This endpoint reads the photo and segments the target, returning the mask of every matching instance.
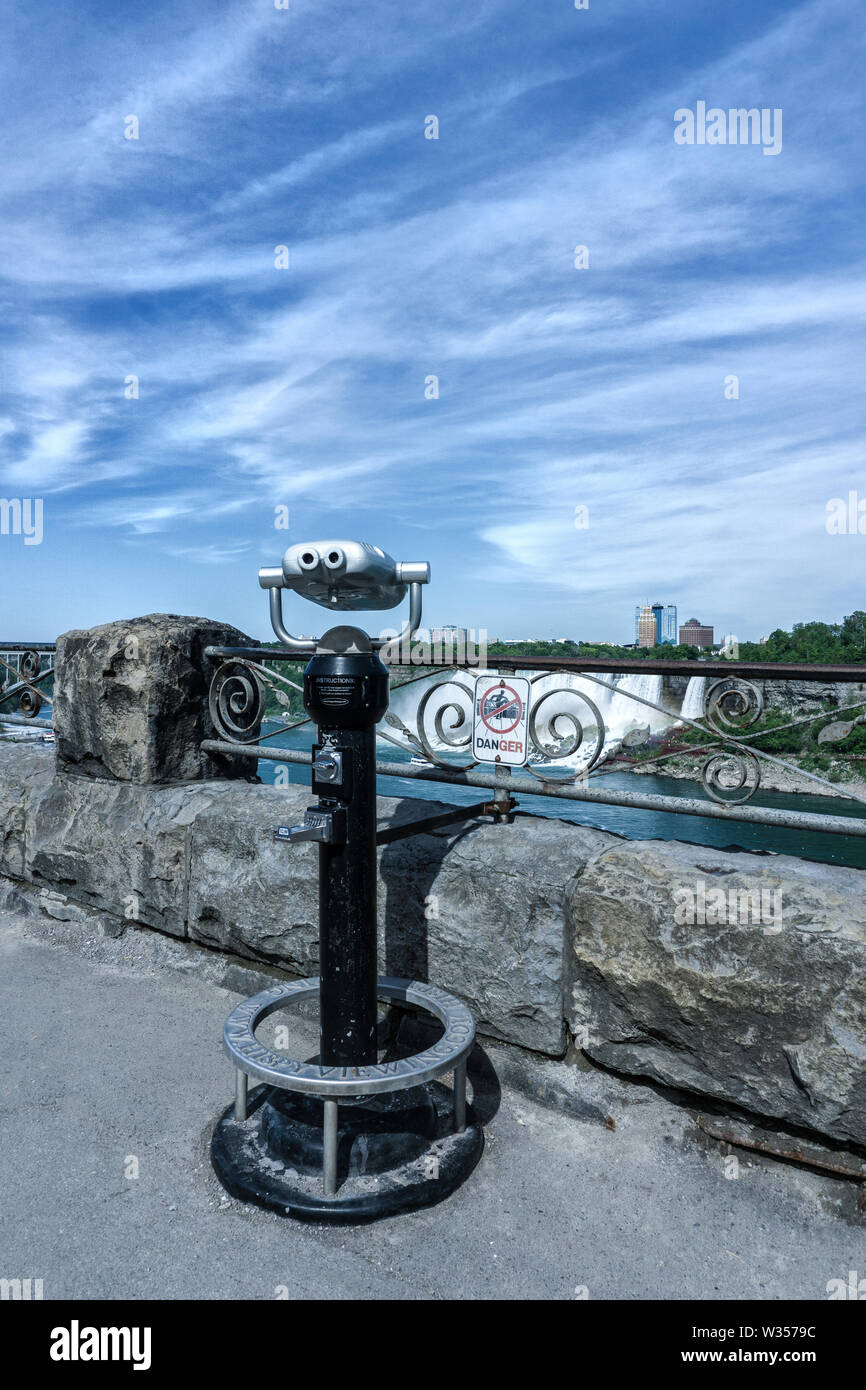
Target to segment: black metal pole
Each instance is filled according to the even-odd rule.
[[[369,638],[358,630],[340,629],[352,650],[318,652],[305,668],[303,703],[318,727],[319,741],[314,750],[313,789],[319,793],[319,807],[336,829],[333,838],[319,845],[320,958],[320,1059],[325,1066],[369,1065],[377,1060],[377,909],[375,725],[388,707],[388,671],[370,645]],[[339,763],[339,775],[326,775],[314,766],[328,756]]]
[[[320,989],[321,1062],[325,1065],[364,1065],[376,1062],[377,995],[375,736],[373,727],[336,730],[320,727],[318,750],[342,751],[348,795],[340,795],[344,788],[336,788],[320,798],[321,807],[344,806],[346,817],[346,839],[344,844],[321,844],[319,850]]]

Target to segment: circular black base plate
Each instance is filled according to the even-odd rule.
[[[321,1174],[321,1120],[311,1125],[311,1105],[321,1114],[321,1103],[261,1085],[250,1093],[247,1122],[235,1122],[233,1106],[226,1109],[216,1124],[211,1144],[211,1160],[219,1181],[233,1197],[296,1219],[329,1224],[357,1224],[436,1204],[451,1194],[471,1174],[483,1151],[483,1131],[469,1106],[465,1132],[453,1133],[453,1093],[436,1081],[387,1096],[378,1104],[341,1102],[337,1195],[325,1197]]]

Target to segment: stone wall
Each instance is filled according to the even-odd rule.
[[[163,786],[89,780],[55,771],[49,751],[11,745],[0,748],[0,807],[5,813],[1,865],[8,876],[125,922],[149,927],[303,974],[316,973],[318,936],[317,845],[274,842],[274,826],[301,821],[312,794],[304,787],[281,788],[216,781]],[[472,822],[395,842],[379,849],[380,973],[428,979],[468,1001],[485,1033],[550,1055],[565,1049],[564,951],[569,895],[585,863],[618,840],[606,833],[532,817],[520,817],[511,826]],[[379,824],[390,825],[430,814],[436,802],[379,798]]]
[[[668,842],[638,842],[547,818],[518,815],[511,826],[472,822],[400,840],[379,850],[380,969],[384,973],[429,979],[463,998],[475,1012],[481,1033],[547,1054],[561,1056],[571,1034],[591,1059],[616,1070],[707,1096],[847,1142],[866,1144],[866,1013],[861,982],[866,968],[866,878],[860,870]],[[49,750],[0,745],[0,873],[38,893],[53,917],[65,898],[123,929],[145,926],[301,974],[317,972],[316,846],[275,843],[272,826],[301,818],[311,791],[214,780],[165,787],[90,780],[55,771]],[[431,802],[379,798],[380,825],[430,814]],[[768,912],[759,920],[730,907],[732,894],[764,890]],[[712,912],[710,892],[723,888],[726,908]],[[682,919],[692,893],[697,909]]]

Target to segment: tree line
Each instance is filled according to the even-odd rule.
[[[866,611],[857,610],[838,623],[826,623],[818,621],[795,623],[790,631],[775,629],[764,642],[741,641],[738,645],[738,658],[745,661],[827,664],[849,664],[866,663]],[[695,661],[709,652],[690,644],[658,645],[647,647],[540,639],[507,644],[497,640],[488,645],[488,655],[558,656],[580,658],[596,658],[653,659]]]

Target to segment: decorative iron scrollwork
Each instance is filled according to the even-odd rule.
[[[416,739],[412,740],[423,752],[426,757],[437,765],[453,770],[465,770],[476,765],[476,760],[472,759],[466,764],[457,764],[451,760],[443,760],[433,748],[427,726],[428,717],[432,717],[433,731],[437,740],[449,749],[460,750],[471,748],[472,734],[472,707],[474,696],[474,686],[464,682],[458,676],[447,678],[431,686],[423,695],[416,713]],[[444,694],[448,687],[455,687],[464,698],[462,702],[454,693],[437,704],[434,698]],[[454,716],[446,727],[445,718],[449,713]]]
[[[762,690],[752,682],[733,674],[718,680],[705,692],[703,719],[683,718],[682,723],[707,736],[707,744],[665,750],[644,761],[643,767],[691,754],[704,758],[699,777],[707,796],[720,805],[739,805],[753,797],[761,784],[761,760],[775,764],[838,795],[866,803],[865,798],[814,773],[796,767],[755,745],[767,733],[819,723],[821,727],[811,738],[822,745],[840,742],[866,720],[866,700],[839,709],[850,718],[828,722],[828,711],[810,714],[767,729],[753,729],[766,710]],[[652,738],[652,723],[640,724],[611,739],[598,704],[577,684],[538,685],[558,679],[552,672],[541,672],[529,677],[528,758],[522,769],[542,784],[561,785],[620,770],[617,765],[600,770],[607,754],[621,748],[626,752],[643,746]],[[427,685],[408,724],[391,708],[386,714],[378,735],[401,748],[411,747],[426,762],[458,776],[479,766],[472,749],[475,672],[458,670]],[[267,667],[238,657],[221,665],[213,678],[209,700],[211,716],[220,735],[227,740],[252,744],[257,740],[269,690],[285,706],[291,703],[285,687],[301,688]],[[591,673],[574,672],[581,680],[635,701],[636,711],[655,710],[672,723],[671,709]],[[39,693],[31,686],[20,695],[23,710],[30,715],[38,710]],[[747,742],[741,734],[752,729]]]
[[[751,682],[738,677],[726,677],[716,682],[707,689],[704,705],[704,714],[709,726],[719,733],[739,733],[755,724],[764,712],[764,698],[761,690]]]
[[[44,702],[41,694],[37,689],[30,687],[24,687],[19,696],[19,708],[22,715],[28,718],[35,718],[39,713]]]
[[[760,783],[760,765],[754,753],[744,747],[712,753],[701,767],[701,779],[708,796],[719,804],[726,805],[740,804],[750,799],[757,790]],[[733,768],[733,780],[723,781],[723,773]],[[751,785],[749,779],[750,775],[755,779]]]
[[[39,653],[34,650],[28,650],[22,654],[19,666],[19,673],[21,678],[25,680],[33,680],[40,674],[41,668],[41,659]]]
[[[574,767],[568,780],[559,776],[551,777],[532,765],[532,752],[525,768],[539,780],[558,781],[573,780],[579,776],[585,777],[600,759],[605,743],[605,725],[598,707],[584,691],[571,686],[557,686],[541,693],[530,705],[528,727],[530,746],[546,762],[555,762],[573,756],[581,747],[587,751],[579,769]],[[578,701],[589,713],[589,717],[582,711],[583,717],[573,709],[551,707],[550,702],[567,696]],[[571,733],[564,735],[560,732],[562,721],[571,726]],[[546,678],[543,674],[530,679],[531,686]],[[588,731],[594,728],[595,735],[591,742],[587,738]]]
[[[586,774],[598,761],[604,748],[605,726],[598,706],[582,691],[569,685],[539,692],[530,705],[528,721],[529,760],[525,769],[540,780],[567,781]],[[478,760],[471,757],[473,717],[474,682],[469,673],[460,672],[430,685],[421,698],[414,716],[414,729],[410,729],[392,709],[385,715],[385,722],[403,735],[404,739],[430,762],[449,771],[462,772],[478,766]],[[533,765],[533,757],[551,763],[569,758],[582,748],[586,751],[580,767],[563,769],[569,776],[546,774]],[[553,701],[566,697],[578,702],[584,710],[555,707]],[[469,760],[463,763],[442,755],[446,752],[469,752]],[[530,679],[530,685],[549,677],[545,672]]]
[[[214,726],[221,736],[231,742],[253,742],[258,738],[261,722],[264,716],[267,696],[265,685],[252,663],[238,658],[223,663],[214,674],[209,691],[209,710]]]

